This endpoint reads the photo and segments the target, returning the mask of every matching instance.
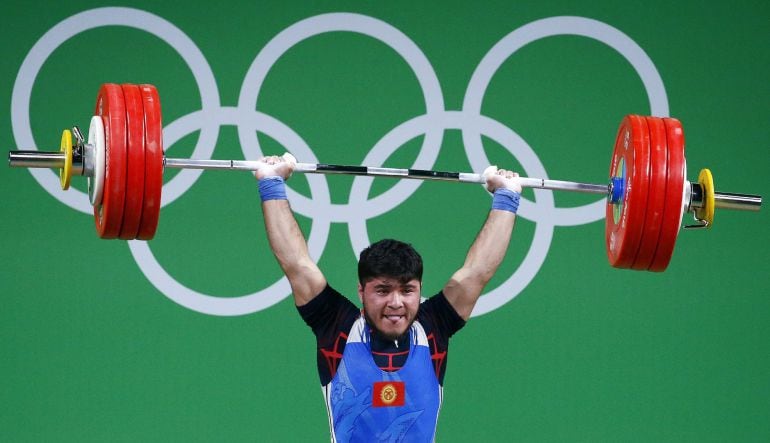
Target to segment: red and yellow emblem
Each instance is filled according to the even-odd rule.
[[[404,406],[405,402],[405,383],[402,381],[389,381],[385,382],[375,382],[373,386],[373,398],[372,403],[374,407]]]
[[[386,384],[380,392],[380,400],[384,403],[389,405],[395,402],[398,398],[398,394],[395,387],[391,384]]]

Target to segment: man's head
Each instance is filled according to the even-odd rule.
[[[364,314],[370,326],[386,338],[396,339],[405,333],[416,317],[420,302],[421,284],[423,270],[422,259],[415,249],[409,244],[391,239],[384,239],[373,244],[361,252],[358,267],[358,275],[359,281],[358,292],[364,307]]]

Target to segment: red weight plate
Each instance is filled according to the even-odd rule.
[[[141,219],[137,238],[143,240],[151,240],[154,236],[158,225],[161,202],[161,196],[163,181],[163,154],[161,107],[159,95],[155,86],[143,84],[139,86],[142,97],[144,109],[145,141],[145,181],[143,205]]]
[[[144,112],[141,93],[138,86],[125,83],[122,87],[125,102],[127,135],[127,167],[125,200],[122,224],[119,235],[120,239],[128,240],[135,239],[138,233],[143,203],[145,176],[145,153]]]
[[[607,203],[605,236],[608,258],[611,265],[620,268],[630,268],[638,251],[645,220],[645,210],[649,188],[650,166],[649,132],[646,121],[643,117],[636,115],[628,115],[622,121],[618,131],[610,169],[610,177],[624,177],[625,189],[620,204]]]
[[[653,260],[648,269],[657,272],[662,272],[667,268],[672,256],[675,243],[681,226],[683,213],[684,187],[686,177],[685,142],[682,124],[675,118],[664,118],[668,150],[668,168],[666,192],[666,201],[663,215],[658,244]]]
[[[661,118],[645,116],[650,135],[650,181],[644,225],[637,255],[631,267],[638,270],[647,270],[653,260],[658,244],[666,198],[667,172],[667,159],[668,153],[665,124]]]
[[[123,93],[121,87],[116,84],[102,84],[96,99],[95,115],[102,117],[105,135],[105,172],[103,197],[101,203],[94,206],[94,215],[97,232],[100,238],[109,239],[117,238],[121,227],[125,196],[126,178],[126,117]]]

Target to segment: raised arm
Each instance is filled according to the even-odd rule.
[[[309,255],[305,238],[297,223],[288,201],[285,197],[284,181],[291,175],[294,165],[280,157],[266,157],[261,160],[268,165],[261,168],[255,173],[259,183],[266,230],[271,249],[291,286],[296,306],[305,305],[322,291],[326,284],[326,279],[316,264]]]
[[[494,194],[493,207],[490,211],[485,222],[470,248],[462,267],[454,273],[443,289],[444,294],[449,302],[463,319],[468,320],[477,301],[483,289],[495,273],[503,259],[508,248],[515,221],[521,187],[518,180],[518,174],[504,170],[495,169],[486,171],[487,181],[487,189]]]

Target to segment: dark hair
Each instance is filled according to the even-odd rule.
[[[413,279],[422,280],[423,266],[421,255],[410,244],[391,239],[383,239],[369,246],[361,252],[358,265],[358,273],[359,283],[363,286],[369,280],[375,277],[386,276],[396,279],[403,283],[407,282]]]

